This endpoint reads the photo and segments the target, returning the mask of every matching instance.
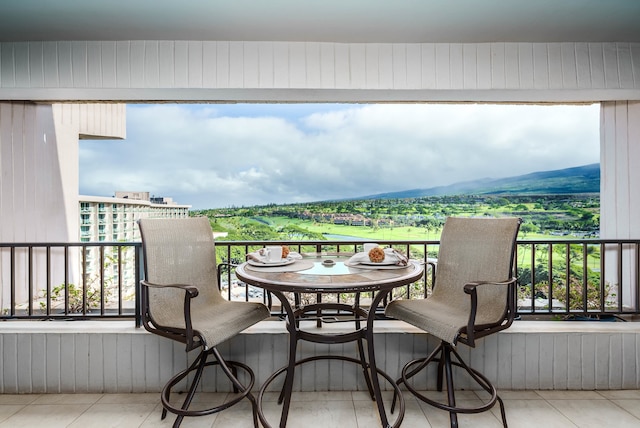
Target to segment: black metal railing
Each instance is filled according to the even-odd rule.
[[[138,325],[140,321],[138,289],[142,273],[141,242],[82,242],[78,243],[0,243],[0,319],[60,319],[135,318]]]
[[[138,284],[143,274],[141,244],[137,242],[84,242],[80,243],[0,243],[0,319],[94,319],[131,318],[140,323]],[[589,318],[618,317],[640,313],[640,240],[518,240],[516,257],[516,274],[518,278],[518,315],[548,315],[561,318]],[[363,241],[217,241],[217,262],[242,263],[248,253],[267,245],[286,245],[297,252],[356,252],[362,250]],[[383,246],[391,246],[426,264],[425,276],[415,283],[395,290],[390,298],[424,298],[432,291],[439,241],[376,241]],[[273,313],[278,315],[280,307],[261,290],[242,283],[235,278],[233,270],[226,270],[221,277],[221,289],[228,300],[256,300],[271,304]],[[322,297],[345,303],[355,296],[346,294]],[[306,299],[313,299],[319,296],[302,296]],[[360,298],[366,304],[367,295]]]

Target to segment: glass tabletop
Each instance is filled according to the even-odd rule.
[[[347,292],[370,291],[389,289],[417,281],[422,277],[424,269],[422,263],[415,261],[410,261],[407,266],[382,266],[378,269],[370,266],[348,266],[344,264],[348,257],[339,257],[321,254],[303,259],[308,262],[313,262],[313,266],[300,271],[296,271],[290,268],[279,272],[272,268],[247,268],[247,262],[240,265],[236,270],[236,275],[240,280],[252,285],[275,291],[312,292]],[[331,260],[335,263],[328,266],[322,263],[327,260]]]

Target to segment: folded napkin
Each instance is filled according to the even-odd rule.
[[[255,252],[248,253],[246,256],[246,260],[251,260],[255,262],[268,264],[267,256],[267,252],[265,248],[263,248]],[[286,260],[294,260],[303,258],[299,253],[295,252],[289,252],[288,257],[287,255]]]
[[[385,257],[382,264],[392,264],[400,266],[406,266],[408,263],[408,257],[396,250],[392,248],[384,248]],[[354,265],[359,264],[363,262],[367,263],[371,263],[368,253],[360,252],[352,256],[345,264],[350,265]]]

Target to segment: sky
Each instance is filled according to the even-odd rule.
[[[501,178],[584,165],[599,162],[599,105],[387,104],[152,104],[127,106],[127,135],[125,140],[80,140],[80,195],[113,197],[116,191],[148,191],[152,196],[173,198],[177,203],[199,209],[307,202],[359,197],[382,193],[432,187],[485,178]]]

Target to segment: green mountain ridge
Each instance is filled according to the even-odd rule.
[[[588,165],[557,170],[536,172],[519,176],[497,179],[486,178],[423,189],[413,189],[402,191],[376,194],[352,199],[399,199],[432,196],[440,196],[470,194],[482,195],[505,194],[532,195],[598,193],[600,192],[600,165],[596,163]]]

